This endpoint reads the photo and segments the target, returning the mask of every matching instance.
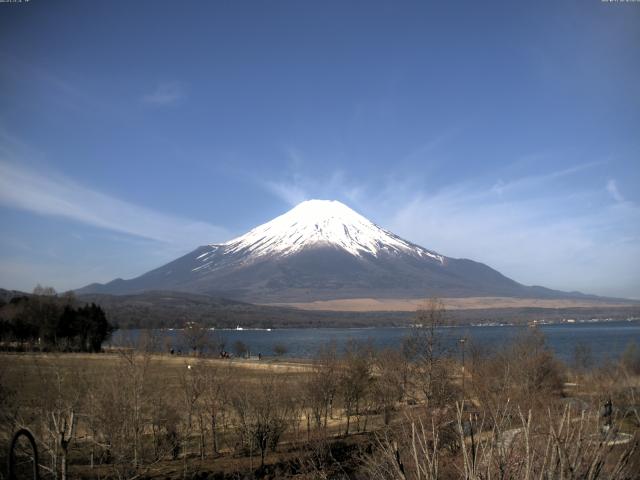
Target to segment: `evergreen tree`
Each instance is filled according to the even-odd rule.
[[[70,350],[96,352],[100,351],[102,344],[111,334],[115,329],[107,319],[105,313],[101,307],[93,303],[78,307],[74,307],[75,298],[68,294],[58,297],[53,289],[37,286],[33,296],[14,297],[5,305],[0,308],[0,339],[17,341],[21,343],[37,343],[44,347],[59,350]]]

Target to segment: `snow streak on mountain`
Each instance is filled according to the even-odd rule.
[[[221,245],[212,245],[214,251],[220,247],[224,247],[226,254],[241,253],[249,254],[252,259],[267,255],[291,255],[305,248],[324,245],[338,247],[355,256],[366,254],[377,256],[380,252],[391,253],[406,253],[420,257],[427,256],[441,262],[445,261],[442,256],[412,244],[381,228],[340,202],[324,200],[309,200],[301,203],[286,213],[250,231],[246,234]],[[201,259],[206,262],[209,254],[202,254]]]

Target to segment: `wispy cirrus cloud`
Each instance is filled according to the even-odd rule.
[[[625,201],[624,197],[623,197],[618,188],[616,181],[613,179],[609,179],[606,184],[606,190],[615,201],[621,203]]]
[[[564,189],[565,182],[571,182],[571,176],[594,166],[587,165],[539,175],[522,177],[506,183],[504,188],[488,187],[478,182],[444,186],[436,192],[414,191],[411,201],[397,207],[387,225],[398,234],[449,256],[469,258],[484,262],[516,280],[526,284],[536,284],[564,290],[576,290],[604,295],[640,298],[640,275],[635,267],[640,261],[640,208],[630,202],[624,202],[612,183],[607,183],[607,191],[615,203],[596,186],[579,189]]]
[[[282,200],[290,206],[294,206],[305,200],[312,199],[333,199],[342,200],[349,203],[353,206],[358,205],[363,197],[364,187],[349,182],[341,170],[337,170],[320,177],[308,177],[303,175],[287,176],[279,180],[259,180],[258,182],[263,188]]]
[[[510,181],[505,182],[501,178],[495,183],[491,189],[492,192],[501,195],[510,191],[516,192],[526,190],[538,189],[542,186],[550,184],[565,177],[569,177],[575,174],[603,165],[603,161],[593,161],[571,166],[563,169],[532,175],[522,176]]]
[[[77,183],[54,172],[37,170],[0,158],[0,205],[44,215],[63,217],[88,225],[191,249],[194,245],[226,240],[230,237],[227,229],[204,222],[169,215],[113,197]]]
[[[301,202],[310,198],[310,194],[306,191],[304,187],[295,181],[286,181],[288,180],[280,181],[264,180],[260,182],[264,188],[271,193],[282,200],[290,206],[294,206]]]
[[[336,199],[344,201],[357,206],[363,197],[364,189],[361,185],[351,181],[341,168],[314,175],[309,174],[306,169],[311,163],[301,151],[289,146],[285,150],[289,164],[288,168],[276,178],[266,178],[252,177],[254,182],[264,189],[290,206],[294,206],[305,200],[312,199]]]
[[[186,97],[186,90],[184,85],[179,82],[165,82],[157,85],[155,89],[151,92],[142,96],[142,101],[146,104],[160,107],[176,105],[182,102]]]

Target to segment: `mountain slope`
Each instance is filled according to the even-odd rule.
[[[300,204],[288,212],[226,243],[202,246],[170,263],[131,280],[118,279],[103,285],[93,284],[80,289],[78,293],[128,294],[154,290],[168,290],[220,296],[253,302],[293,302],[363,297],[382,298],[420,298],[428,296],[455,297],[486,296],[550,298],[576,297],[582,294],[560,292],[538,287],[526,287],[485,265],[471,260],[449,258],[409,242],[377,226],[338,201],[310,200]]]

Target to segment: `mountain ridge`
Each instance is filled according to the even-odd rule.
[[[203,245],[175,260],[130,280],[116,279],[105,284],[91,284],[77,290],[78,293],[131,294],[154,290],[169,290],[216,296],[254,303],[300,302],[369,297],[376,298],[473,297],[574,298],[600,298],[578,292],[563,292],[539,286],[525,286],[484,264],[468,259],[455,259],[414,244],[380,227],[340,202],[325,200],[308,200],[268,222],[256,227],[245,234],[220,244]]]

